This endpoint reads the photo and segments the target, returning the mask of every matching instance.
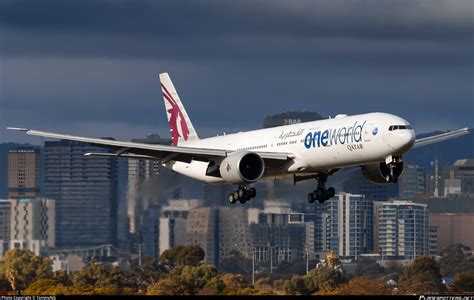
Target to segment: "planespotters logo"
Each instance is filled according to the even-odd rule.
[[[180,137],[182,136],[185,141],[188,139],[189,134],[189,130],[186,121],[182,112],[178,104],[171,95],[164,85],[161,83],[162,90],[164,97],[172,107],[166,111],[170,114],[169,120],[169,124],[172,141],[172,145],[177,146]],[[178,129],[178,116],[180,120],[181,135]]]
[[[474,296],[428,296],[420,295],[419,298],[419,300],[473,300],[474,298]]]

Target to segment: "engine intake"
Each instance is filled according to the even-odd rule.
[[[221,163],[219,169],[221,176],[226,182],[231,183],[251,183],[255,182],[260,179],[263,175],[265,168],[264,162],[262,158],[256,153],[252,152],[244,152],[239,152],[233,153],[226,157]]]
[[[390,178],[390,169],[388,165],[384,162],[377,163],[366,165],[361,166],[362,173],[366,180],[373,183],[380,184],[397,183],[398,179],[402,175],[404,166],[403,161],[398,161],[394,166],[393,174],[393,178]]]

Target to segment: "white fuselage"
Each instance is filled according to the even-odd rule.
[[[180,144],[180,146],[233,151],[242,151],[292,153],[295,158],[274,169],[265,172],[264,178],[284,177],[295,174],[314,173],[320,171],[380,162],[392,155],[400,157],[414,146],[415,134],[410,125],[407,121],[397,116],[385,113],[369,113],[351,116],[341,115],[336,118],[276,127],[213,137]],[[207,183],[223,183],[222,178],[205,175],[209,163],[194,160],[189,163],[172,161],[164,165],[176,172]]]

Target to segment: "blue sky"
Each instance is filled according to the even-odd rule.
[[[0,7],[0,142],[10,141],[39,143],[41,139],[5,131],[6,125],[93,136],[111,136],[121,139],[140,138],[153,131],[168,136],[168,130],[158,78],[160,72],[169,72],[198,133],[207,136],[226,131],[248,130],[261,127],[264,116],[290,110],[316,111],[324,115],[347,114],[381,111],[397,114],[409,120],[418,132],[453,129],[466,126],[473,127],[474,103],[473,79],[474,27],[472,1],[247,1],[124,1],[120,0],[44,1],[2,0]]]

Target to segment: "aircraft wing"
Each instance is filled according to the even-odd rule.
[[[441,134],[423,138],[419,139],[416,140],[414,144],[413,148],[415,148],[435,143],[443,141],[450,139],[459,137],[464,135],[469,134],[468,128],[464,128],[448,132]]]
[[[100,138],[94,138],[47,132],[20,128],[8,127],[7,129],[11,130],[22,131],[29,135],[83,142],[99,147],[115,150],[117,153],[86,153],[85,156],[96,156],[117,157],[159,160],[166,162],[171,160],[189,162],[193,159],[198,159],[208,161],[221,157],[225,157],[233,151],[217,149],[197,148],[178,146],[161,145],[130,142],[119,141]],[[295,158],[292,153],[259,152],[254,152],[259,154],[265,160],[284,161]]]

